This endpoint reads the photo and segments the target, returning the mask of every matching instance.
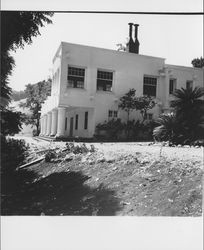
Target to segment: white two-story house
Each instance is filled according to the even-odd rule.
[[[136,89],[136,96],[148,95],[153,96],[156,100],[157,105],[153,109],[149,111],[149,119],[155,119],[163,112],[169,111],[169,102],[171,101],[173,92],[176,88],[187,87],[203,86],[203,69],[171,65],[165,64],[165,59],[163,58],[148,56],[139,54],[139,43],[137,39],[137,31],[138,25],[130,24],[130,39],[125,52],[63,42],[62,41],[53,59],[53,70],[52,89],[51,94],[42,106],[41,115],[41,136],[60,137],[80,137],[89,138],[93,137],[95,130],[97,124],[115,118],[121,118],[124,122],[127,118],[127,114],[118,109],[119,99],[132,88]],[[140,119],[140,114],[136,112],[132,112],[130,119]],[[132,27],[135,26],[135,36],[133,41],[132,34]]]

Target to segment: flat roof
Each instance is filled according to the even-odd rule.
[[[166,64],[165,65],[165,66],[176,69],[191,70],[204,70],[204,68],[199,68],[187,66],[178,65]]]
[[[69,45],[74,46],[78,46],[82,47],[91,48],[98,50],[103,50],[109,52],[115,53],[119,53],[127,55],[136,56],[151,58],[159,59],[164,60],[165,60],[165,58],[153,56],[151,56],[139,54],[123,51],[121,51],[110,49],[97,47],[93,46],[78,44],[66,42],[62,41],[61,44]]]

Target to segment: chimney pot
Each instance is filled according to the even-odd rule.
[[[131,23],[128,23],[129,27],[129,38],[132,38],[132,26],[135,24]]]
[[[134,42],[135,53],[138,54],[139,52],[139,43],[137,35],[138,37],[138,28],[139,24],[134,24],[135,28],[135,44]]]

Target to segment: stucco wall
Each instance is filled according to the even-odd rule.
[[[94,107],[96,111],[95,114],[95,119],[96,123],[102,122],[108,118],[107,115],[108,110],[117,110],[119,98],[127,92],[131,88],[135,88],[137,97],[143,95],[143,79],[144,75],[157,77],[157,96],[158,98],[163,94],[158,90],[162,80],[157,70],[164,68],[164,59],[116,51],[91,47],[66,43],[62,43],[62,67],[60,97],[60,105],[79,107]],[[81,67],[85,67],[85,89],[73,89],[67,87],[67,77],[68,65]],[[100,91],[96,91],[97,73],[98,69],[113,71],[113,88],[112,92]],[[120,111],[121,118],[125,120],[125,115]]]
[[[143,55],[117,51],[93,47],[62,42],[53,59],[53,72],[54,78],[52,86],[52,94],[44,104],[42,110],[42,115],[56,107],[62,106],[67,108],[67,129],[64,134],[69,135],[70,117],[74,117],[74,128],[75,126],[75,115],[79,114],[79,127],[77,131],[73,130],[74,136],[85,137],[91,137],[94,133],[95,125],[109,120],[108,113],[109,110],[118,110],[118,117],[125,121],[127,120],[127,113],[117,109],[120,97],[127,93],[130,88],[136,89],[136,96],[143,96],[143,80],[144,76],[151,76],[157,78],[157,90],[155,99],[158,105],[153,109],[148,112],[153,114],[156,119],[162,111],[169,111],[169,101],[172,100],[172,95],[169,94],[169,79],[173,78],[177,79],[177,88],[186,87],[186,81],[190,80],[194,82],[194,86],[203,86],[203,70],[180,66],[170,65],[165,64],[165,59],[156,57],[145,56]],[[68,65],[85,68],[85,78],[84,89],[75,88],[71,88],[67,86]],[[112,92],[102,91],[97,91],[97,70],[113,71],[113,77]],[[83,129],[85,111],[89,111],[89,126],[87,130]],[[140,112],[132,112],[129,118],[137,120],[141,118]]]
[[[186,82],[188,81],[192,81],[193,83],[193,88],[198,87],[204,87],[203,84],[203,79],[204,69],[199,69],[188,67],[179,66],[173,65],[167,65],[170,71],[170,78],[172,78],[176,79],[177,85],[176,87],[177,89],[186,88]],[[172,99],[173,101],[173,96],[169,94],[168,95],[168,104]]]
[[[75,109],[68,109],[66,112],[67,124],[67,128],[65,131],[65,135],[68,136],[70,135],[70,120],[73,116],[73,136],[84,137],[88,138],[93,136],[95,128],[94,123],[94,109],[92,108],[77,108]],[[88,128],[86,129],[84,129],[85,112],[88,112]],[[78,115],[78,128],[76,129],[75,130],[76,115]]]

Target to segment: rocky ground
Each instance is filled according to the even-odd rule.
[[[35,140],[31,138],[25,138],[30,146],[30,153],[27,161],[31,161],[47,154],[47,149],[52,149],[54,153],[49,162],[42,161],[38,163],[17,171],[19,177],[21,174],[23,177],[16,181],[16,186],[9,192],[6,191],[2,192],[2,214],[9,215],[124,215],[147,216],[202,216],[202,205],[203,147],[173,147],[161,146],[161,144],[143,143],[96,143],[83,145],[79,143],[68,144],[68,148],[65,142],[48,142]],[[7,191],[11,183],[7,183]]]

